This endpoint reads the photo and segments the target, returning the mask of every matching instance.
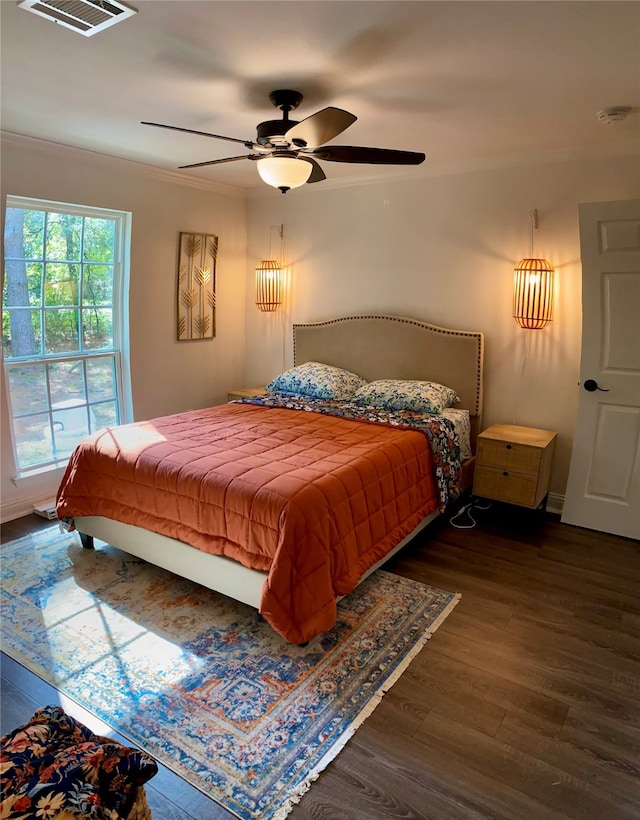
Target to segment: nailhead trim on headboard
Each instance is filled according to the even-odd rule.
[[[382,320],[396,323],[412,325],[439,334],[471,338],[476,341],[476,367],[477,373],[476,382],[475,415],[480,416],[482,409],[482,379],[484,335],[478,331],[466,331],[440,327],[417,319],[381,314],[364,314],[337,318],[320,322],[306,323],[297,323],[293,325],[293,348],[294,364],[296,360],[296,329],[301,328],[320,327],[361,320]]]

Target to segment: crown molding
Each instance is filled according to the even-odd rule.
[[[157,180],[201,190],[206,190],[245,200],[248,194],[244,189],[216,181],[198,178],[156,166],[64,144],[7,131],[0,131],[0,135],[3,145],[17,147],[25,147],[52,156],[65,157],[69,159],[76,159],[81,158],[106,167],[116,167]]]
[[[441,162],[427,159],[422,166],[401,167],[392,175],[381,175],[373,171],[366,172],[357,179],[326,179],[321,186],[310,189],[303,185],[306,195],[316,191],[395,183],[403,181],[456,175],[460,174],[592,159],[601,159],[625,156],[636,156],[640,162],[640,149],[637,140],[629,139],[541,152],[524,152],[465,160]],[[150,178],[201,190],[206,190],[241,199],[254,198],[263,198],[274,195],[276,191],[263,183],[245,189],[208,179],[198,178],[160,167],[47,140],[1,130],[0,137],[4,144],[19,147],[26,147],[54,156],[81,157],[107,167],[127,168],[131,172]]]

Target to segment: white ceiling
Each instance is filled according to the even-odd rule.
[[[267,97],[271,89],[294,88],[306,95],[294,118],[298,121],[329,105],[347,109],[359,119],[332,142],[426,152],[428,162],[415,168],[322,163],[329,182],[343,183],[443,169],[472,168],[508,159],[525,160],[556,152],[623,152],[640,137],[640,2],[502,2],[300,1],[131,0],[139,14],[88,38],[20,9],[14,0],[1,0],[1,129],[170,169],[182,164],[245,154],[243,145],[142,126],[144,119],[253,141],[257,122],[281,117]],[[261,186],[254,163],[242,161],[180,173],[248,188]],[[606,126],[596,118],[600,109],[622,105],[633,108],[626,121]]]

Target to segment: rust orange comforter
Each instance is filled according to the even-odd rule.
[[[331,627],[336,619],[336,597],[350,593],[363,573],[380,559],[437,506],[430,449],[427,437],[421,432],[290,409],[267,408],[244,404],[229,404],[109,429],[86,439],[74,450],[58,492],[57,511],[60,518],[84,515],[104,516],[170,536],[203,550],[232,558],[247,566],[267,573],[259,610],[274,629],[291,642],[302,643]]]

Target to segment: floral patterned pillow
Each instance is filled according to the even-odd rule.
[[[416,412],[430,414],[438,414],[460,400],[457,394],[450,388],[440,384],[427,381],[401,380],[387,380],[372,381],[358,389],[355,395],[355,401],[366,406],[389,410],[410,410]]]
[[[67,714],[59,706],[47,706],[36,711],[29,722],[1,738],[2,766],[0,816],[7,820],[19,820],[65,816],[81,817],[85,820],[114,820],[127,816],[136,796],[136,790],[157,773],[157,763],[145,752],[120,745],[115,741],[95,735],[85,726]]]
[[[341,400],[352,399],[359,388],[366,384],[366,380],[355,374],[343,369],[317,362],[307,362],[284,372],[271,381],[266,388],[268,392],[275,392],[288,395],[299,395],[321,399],[330,399]]]

